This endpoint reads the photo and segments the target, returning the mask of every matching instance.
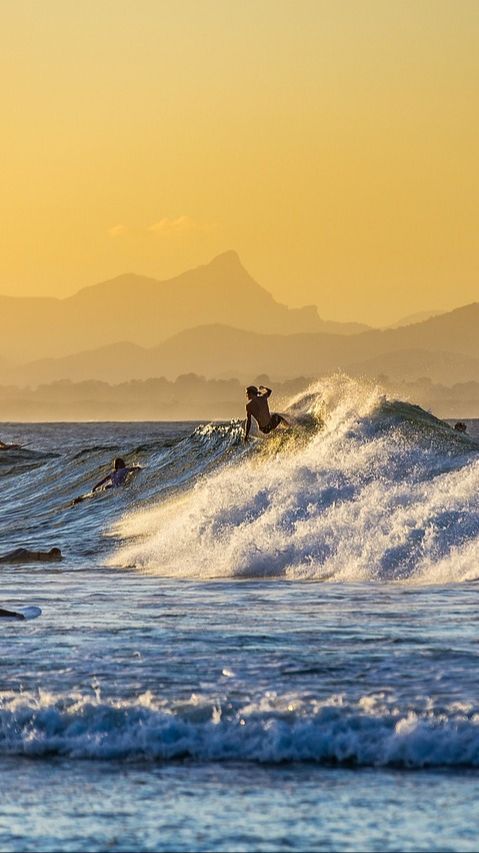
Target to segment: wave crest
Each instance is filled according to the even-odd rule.
[[[76,695],[4,694],[0,697],[0,755],[67,756],[74,759],[171,761],[187,758],[200,761],[240,761],[260,763],[303,762],[383,767],[418,768],[448,766],[479,767],[479,714],[472,708],[454,707],[417,712],[388,707],[381,697],[366,696],[353,706],[337,695],[323,701],[305,703],[293,696],[278,697],[270,694],[255,704],[223,711],[220,702],[211,703],[195,695],[186,703],[171,705],[154,699],[147,693],[133,701],[109,701]]]
[[[474,578],[479,549],[479,462],[476,444],[418,407],[405,402],[387,400],[378,385],[353,380],[343,375],[319,382],[290,402],[287,411],[296,424],[291,432],[280,431],[247,452],[240,444],[241,427],[238,421],[226,427],[210,426],[196,431],[181,450],[192,461],[201,444],[203,465],[194,484],[186,478],[182,490],[155,506],[128,515],[115,530],[126,542],[111,562],[165,575],[189,577],[279,577],[342,581],[445,582]]]

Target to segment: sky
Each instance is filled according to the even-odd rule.
[[[249,272],[280,301],[292,306],[316,303],[323,318],[386,324],[414,311],[447,309],[479,299],[479,2],[471,0],[192,0],[1,0],[0,13],[0,294],[67,296],[82,287],[130,271],[163,279],[208,261],[222,251],[235,248]]]

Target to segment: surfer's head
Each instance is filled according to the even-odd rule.
[[[116,458],[114,461],[114,469],[115,471],[126,467],[126,465],[123,459],[121,458]]]
[[[250,399],[251,399],[258,396],[259,392],[257,387],[252,385],[246,387],[246,396]]]
[[[62,554],[60,548],[56,547],[54,547],[50,549],[49,555],[52,560],[61,560],[62,558]]]

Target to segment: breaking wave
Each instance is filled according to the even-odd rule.
[[[213,704],[200,696],[192,696],[189,702],[170,704],[156,700],[148,692],[134,700],[105,700],[77,695],[53,695],[41,692],[37,695],[6,693],[0,694],[0,755],[22,755],[31,757],[62,756],[78,759],[171,761],[185,759],[204,761],[240,761],[258,763],[304,762],[361,766],[415,768],[457,766],[475,768],[479,767],[479,711],[470,706],[457,703],[448,707],[401,711],[382,695],[364,697],[354,704],[348,703],[343,695],[334,695],[323,701],[305,701],[293,695],[266,694],[259,702],[235,708],[228,702],[224,710],[219,701]]]
[[[475,442],[413,404],[386,399],[379,386],[340,375],[318,383],[289,403],[286,413],[294,425],[292,431],[278,431],[269,438],[253,440],[247,447],[241,443],[241,422],[201,427],[175,448],[176,464],[182,461],[183,475],[171,481],[172,490],[160,500],[125,515],[110,531],[124,542],[110,563],[169,576],[196,578],[261,577],[340,581],[394,581],[437,584],[470,580],[478,576],[479,546],[479,447]]]

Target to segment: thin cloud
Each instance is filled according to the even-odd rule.
[[[112,237],[118,237],[122,236],[128,232],[128,227],[122,224],[118,224],[113,226],[108,229],[108,234]]]
[[[147,230],[160,235],[169,235],[179,233],[203,232],[212,230],[215,226],[211,223],[202,222],[186,215],[183,215],[176,218],[164,217],[158,221],[149,226]]]
[[[122,237],[127,234],[132,237],[140,238],[147,234],[154,234],[165,237],[180,234],[207,233],[212,231],[217,227],[216,223],[197,220],[187,215],[183,215],[175,218],[171,217],[164,217],[148,226],[144,227],[135,227],[122,224],[117,224],[107,229],[107,232],[111,238],[117,238]]]

